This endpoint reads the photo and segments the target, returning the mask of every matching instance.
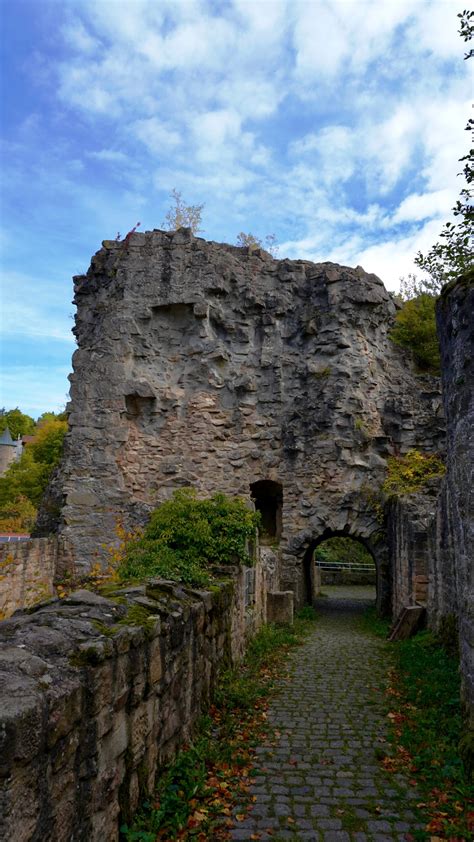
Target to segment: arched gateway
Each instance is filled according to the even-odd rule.
[[[50,489],[40,521],[40,531],[57,530],[68,543],[78,566],[88,568],[111,540],[118,519],[128,527],[145,521],[151,509],[176,488],[191,484],[204,494],[218,490],[251,498],[261,507],[280,565],[280,586],[294,590],[298,604],[308,598],[307,557],[313,546],[326,535],[347,534],[365,542],[377,562],[379,607],[386,608],[389,602],[387,543],[378,495],[386,473],[386,457],[415,447],[425,451],[442,449],[444,428],[438,379],[416,374],[408,357],[388,336],[397,305],[376,275],[330,263],[276,260],[263,250],[205,242],[184,229],[173,233],[157,231],[133,234],[123,242],[105,241],[86,274],[75,279],[77,350],[74,355],[69,412],[70,431],[61,468]]]

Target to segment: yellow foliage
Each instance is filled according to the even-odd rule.
[[[403,456],[388,457],[388,473],[382,489],[388,496],[397,496],[416,492],[423,488],[429,480],[442,476],[446,469],[444,463],[437,454],[424,454],[417,450],[413,449]]]

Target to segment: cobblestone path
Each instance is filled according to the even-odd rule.
[[[400,840],[420,827],[413,809],[417,796],[405,777],[384,772],[377,757],[384,749],[387,724],[383,690],[391,655],[390,645],[361,628],[360,615],[370,602],[359,597],[367,595],[370,589],[324,588],[331,593],[329,599],[319,599],[317,606],[318,619],[314,631],[302,646],[293,651],[290,657],[290,678],[282,682],[271,704],[268,718],[279,734],[275,745],[263,746],[258,751],[254,781],[251,790],[256,800],[249,817],[236,824],[230,835],[236,840],[325,840],[329,842],[386,842]]]

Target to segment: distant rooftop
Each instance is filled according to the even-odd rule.
[[[0,445],[13,446],[15,446],[15,443],[12,438],[8,427],[6,427],[4,431],[1,433],[0,438]]]

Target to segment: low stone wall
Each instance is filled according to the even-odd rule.
[[[352,571],[340,569],[341,570],[321,570],[321,584],[330,586],[337,585],[371,585],[375,587],[376,583],[376,569],[374,565],[373,572],[367,571]]]
[[[220,668],[241,658],[249,628],[255,629],[262,615],[259,603],[245,601],[245,569],[231,571],[233,577],[210,592],[193,591],[155,579],[140,587],[120,591],[111,599],[84,590],[67,597],[16,615],[0,624],[0,838],[6,842],[25,842],[38,839],[54,842],[113,842],[118,839],[120,822],[132,814],[142,796],[152,791],[157,771],[190,736],[198,716],[209,700]]]
[[[17,543],[0,545],[0,620],[10,616],[15,610],[27,607],[55,595],[53,584],[56,579],[64,576],[66,572],[72,572],[72,561],[69,549],[64,539],[53,536]]]

